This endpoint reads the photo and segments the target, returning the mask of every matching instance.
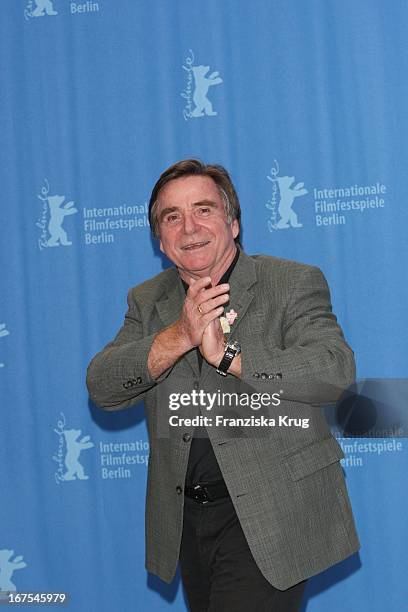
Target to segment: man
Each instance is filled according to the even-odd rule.
[[[163,252],[176,265],[130,291],[124,325],[114,340],[90,362],[87,381],[92,400],[106,410],[119,410],[144,399],[151,447],[146,506],[146,568],[170,583],[180,559],[181,574],[191,611],[298,610],[306,579],[349,556],[360,548],[339,460],[344,456],[316,405],[335,401],[354,379],[354,358],[332,313],[328,287],[319,269],[268,256],[248,257],[238,245],[240,210],[236,193],[226,169],[186,159],[165,170],[154,187],[149,206],[150,224]],[[261,403],[265,401],[268,426],[246,426]],[[224,396],[236,401],[225,410]],[[177,426],[170,425],[176,412],[168,410],[177,408]],[[250,397],[249,403],[240,406],[242,397]],[[212,422],[208,402],[212,402]]]

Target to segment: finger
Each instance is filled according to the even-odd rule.
[[[208,289],[204,289],[200,290],[194,299],[196,304],[201,304],[220,295],[229,293],[230,285],[226,283],[222,285],[217,285],[216,287],[212,287]]]
[[[197,308],[201,315],[206,314],[216,308],[228,302],[229,300],[229,293],[225,293],[215,298],[208,300],[197,305]]]
[[[221,306],[205,314],[201,317],[201,321],[203,325],[208,325],[209,323],[222,315],[224,310],[223,306]]]
[[[211,285],[211,277],[204,277],[196,280],[192,279],[187,292],[188,296],[193,299],[199,292],[200,291],[209,285]]]

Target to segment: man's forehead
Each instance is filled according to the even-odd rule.
[[[190,176],[177,178],[170,181],[161,189],[158,195],[158,204],[168,206],[182,206],[199,204],[202,202],[211,202],[217,205],[223,205],[222,198],[218,188],[213,179],[207,176]]]

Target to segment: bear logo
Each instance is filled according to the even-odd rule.
[[[66,196],[55,195],[53,196],[48,196],[47,200],[49,207],[50,217],[48,225],[48,229],[50,236],[47,243],[48,247],[58,246],[61,245],[68,246],[72,244],[72,242],[68,240],[67,234],[62,227],[62,223],[65,217],[77,213],[77,209],[73,207],[74,203],[73,201],[68,202],[63,205]]]
[[[278,176],[279,172],[279,166],[277,160],[271,169],[271,175],[266,177],[272,182],[272,197],[265,206],[273,211],[271,218],[268,222],[268,227],[271,232],[276,229],[299,228],[304,226],[298,221],[298,217],[292,208],[295,198],[308,194],[308,190],[304,187],[304,183],[300,182],[293,186],[295,179],[293,176]],[[278,213],[280,218],[278,219]]]
[[[3,549],[0,552],[0,591],[16,591],[16,585],[11,581],[12,577],[15,570],[24,568],[28,565],[23,561],[23,556],[17,556],[12,559],[14,552],[13,550]]]
[[[65,466],[67,471],[64,475],[64,480],[68,481],[78,479],[83,480],[87,480],[89,477],[85,474],[83,466],[79,463],[79,457],[82,450],[91,448],[95,445],[90,440],[90,436],[85,436],[79,439],[82,430],[70,429],[62,432],[64,436],[66,444]]]
[[[195,107],[191,113],[191,117],[200,117],[205,115],[212,116],[218,115],[214,110],[211,102],[207,96],[208,91],[211,86],[217,85],[223,82],[218,71],[212,72],[208,77],[206,76],[209,70],[209,66],[200,65],[198,66],[190,66],[194,76],[194,82],[195,88],[193,94],[193,100]]]
[[[293,187],[292,186],[295,179],[294,177],[285,176],[281,177],[276,177],[279,186],[280,196],[280,203],[279,201],[278,211],[281,217],[277,225],[277,229],[285,229],[289,227],[289,225],[294,228],[299,228],[303,226],[298,220],[297,214],[294,212],[292,208],[295,198],[307,194],[308,192],[304,187],[304,182],[298,183]]]
[[[36,7],[31,11],[31,17],[41,17],[46,14],[50,16],[58,14],[54,9],[52,0],[35,0]]]
[[[48,195],[50,190],[48,180],[44,179],[44,186],[41,190],[41,194],[38,194],[38,198],[43,202],[43,209],[40,220],[36,225],[42,229],[40,244],[40,248],[44,247],[67,246],[73,244],[68,239],[67,233],[62,226],[65,217],[79,212],[74,206],[74,201],[64,202],[66,196],[56,195]]]

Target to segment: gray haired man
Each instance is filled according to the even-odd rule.
[[[239,245],[240,203],[226,169],[194,160],[183,160],[162,173],[153,190],[149,208],[151,226],[163,252],[175,266],[130,290],[124,324],[114,340],[95,356],[89,367],[87,383],[93,401],[106,410],[120,410],[144,400],[150,441],[150,452],[146,509],[146,568],[170,583],[180,560],[181,576],[191,611],[298,611],[306,580],[359,550],[359,545],[340,461],[345,456],[330,432],[318,405],[335,401],[354,380],[354,357],[332,312],[327,284],[320,269],[269,256],[247,256]],[[256,422],[251,404],[222,407],[223,394],[239,403],[245,395],[264,402],[267,417]],[[181,398],[176,420],[169,413],[169,396]],[[211,413],[202,398],[217,399]]]

